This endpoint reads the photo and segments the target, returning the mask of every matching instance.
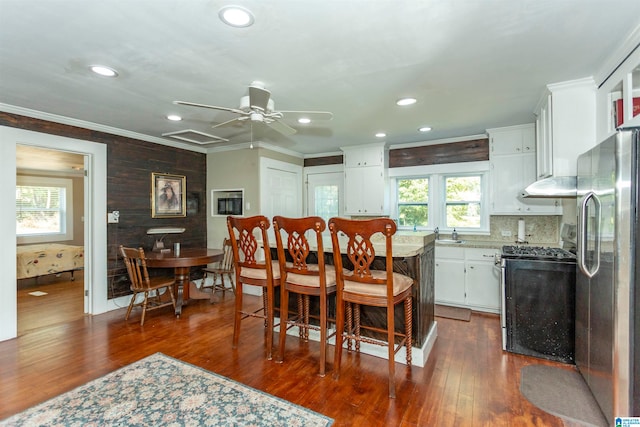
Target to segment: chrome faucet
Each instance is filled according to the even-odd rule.
[[[435,235],[435,239],[438,240],[439,240],[439,227],[435,227],[434,231]]]

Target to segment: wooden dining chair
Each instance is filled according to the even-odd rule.
[[[308,339],[308,329],[320,330],[320,358],[319,376],[325,376],[328,317],[327,298],[336,292],[335,267],[325,263],[322,233],[326,228],[326,223],[322,218],[315,216],[300,218],[288,218],[276,215],[273,219],[281,278],[280,283],[281,287],[279,347],[277,362],[283,362],[286,341],[287,329],[297,326],[303,332],[304,338]],[[309,296],[319,297],[319,326],[310,325],[309,318]],[[304,302],[298,304],[298,312],[296,317],[289,319],[289,295],[291,291],[303,297]],[[309,256],[313,245],[317,254],[317,262],[312,262]],[[307,240],[307,235],[312,236],[311,241]]]
[[[236,290],[234,280],[234,261],[232,244],[230,238],[224,238],[222,247],[223,253],[223,258],[209,267],[203,269],[204,274],[202,281],[202,288],[211,288],[212,295],[219,290],[223,292],[230,290],[235,294]],[[212,286],[205,285],[206,280],[210,274],[212,278]],[[230,283],[230,288],[225,286],[224,280],[226,275]],[[220,283],[218,283],[218,278],[220,279]]]
[[[266,329],[266,351],[268,360],[272,359],[274,319],[274,295],[275,289],[280,283],[280,272],[278,262],[271,259],[267,231],[270,226],[269,220],[264,216],[243,217],[227,216],[227,222],[228,230],[231,241],[235,267],[236,285],[236,292],[234,326],[232,348],[236,349],[238,345],[241,321],[249,317],[263,318]],[[254,311],[245,311],[243,304],[243,284],[258,286],[262,287],[263,307]],[[264,252],[264,259],[259,259],[259,253]],[[260,240],[255,236],[259,236]]]
[[[396,231],[396,223],[387,217],[367,220],[353,220],[341,218],[330,218],[329,225],[332,242],[336,272],[337,291],[336,304],[336,337],[334,367],[334,378],[339,379],[343,342],[344,338],[356,341],[356,352],[360,349],[360,342],[388,346],[389,397],[395,398],[395,355],[403,345],[406,349],[406,366],[411,367],[412,321],[412,296],[413,278],[393,272],[392,237]],[[360,305],[383,307],[386,311],[387,329],[360,324]],[[379,253],[385,260],[385,271],[372,269],[372,265],[377,254],[371,238],[375,233],[381,233],[384,237],[384,253]],[[395,326],[395,305],[404,302],[404,332],[397,332]],[[386,343],[361,334],[362,329],[387,334]],[[352,271],[346,270],[342,258],[343,253]],[[345,332],[345,303],[347,307],[347,328]],[[396,336],[401,339],[396,346]]]
[[[176,305],[173,289],[175,282],[175,276],[167,277],[154,277],[150,278],[147,269],[145,254],[143,248],[130,248],[120,245],[119,248],[125,264],[131,284],[130,288],[133,293],[125,318],[127,321],[134,306],[142,307],[141,326],[144,325],[146,312],[152,310],[172,305],[175,311]],[[169,293],[170,299],[163,298],[159,291],[164,288],[166,288],[165,294]],[[143,299],[137,303],[136,301],[138,294],[143,294]]]

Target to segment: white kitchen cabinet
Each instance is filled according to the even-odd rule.
[[[466,303],[470,308],[483,311],[498,312],[500,307],[500,269],[495,265],[496,255],[500,253],[500,249],[469,248],[465,248],[465,270],[466,292]]]
[[[543,93],[535,110],[536,118],[536,149],[538,153],[536,161],[536,180],[548,177],[575,176],[577,171],[577,156],[596,146],[596,85],[592,78],[586,78],[577,80],[547,85],[547,90]]]
[[[491,155],[508,155],[535,152],[535,132],[532,124],[526,124],[501,128],[486,129],[489,134]]]
[[[501,251],[496,249],[452,247],[436,245],[435,254],[435,303],[468,308],[479,311],[498,313],[500,306],[500,293],[499,286],[500,282],[499,269],[495,268],[495,255]]]
[[[388,163],[388,154],[383,143],[363,146],[353,147],[342,147],[344,154],[344,180],[345,204],[344,214],[349,215],[363,216],[374,215],[384,215],[388,213],[387,197],[388,193],[386,172]]]
[[[491,149],[490,153],[491,175],[490,209],[491,214],[502,215],[562,215],[562,205],[555,199],[547,199],[523,198],[523,190],[536,179],[535,124],[529,124],[504,128],[489,129]]]
[[[439,304],[461,306],[465,306],[465,297],[464,248],[440,246],[436,245],[435,252],[435,302]]]

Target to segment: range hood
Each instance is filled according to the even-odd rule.
[[[559,176],[557,177],[550,177],[535,182],[526,187],[523,193],[523,197],[530,198],[577,198],[577,176]]]

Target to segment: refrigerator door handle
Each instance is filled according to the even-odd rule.
[[[580,269],[587,277],[591,278],[596,275],[600,267],[600,227],[601,205],[600,201],[595,193],[589,192],[584,197],[581,203],[579,213],[579,231],[578,235],[579,249],[577,259],[577,263]],[[590,268],[586,265],[587,245],[588,232],[587,223],[587,204],[593,199],[595,210],[595,234],[594,238],[595,245],[594,249],[595,261],[594,265]]]

